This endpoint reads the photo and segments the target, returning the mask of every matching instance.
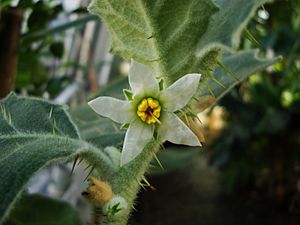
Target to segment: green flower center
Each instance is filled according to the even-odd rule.
[[[157,119],[160,117],[161,109],[160,103],[156,100],[150,97],[146,98],[144,98],[139,104],[137,108],[137,114],[141,119],[143,121],[147,123],[148,124],[152,124],[159,123],[161,122]]]

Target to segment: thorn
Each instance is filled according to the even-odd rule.
[[[134,205],[132,205],[132,209],[137,212],[137,210]]]
[[[52,134],[55,135],[56,135],[56,121],[54,117],[53,119],[52,130]]]
[[[11,115],[8,111],[7,116],[8,114],[8,123],[11,124],[12,124],[12,120]]]
[[[180,110],[180,111],[183,115],[188,126],[189,127],[190,127],[190,123],[187,115],[184,111]]]
[[[163,144],[161,143],[159,143],[160,147],[163,151],[166,150]]]
[[[89,168],[93,166],[89,164],[84,170],[85,171]]]
[[[159,58],[150,60],[147,61],[149,62],[154,62],[162,60],[160,58],[159,56]]]
[[[143,177],[142,179],[151,190],[156,190],[156,188],[150,184],[144,176]]]
[[[73,163],[70,175],[70,177],[73,173],[78,159],[78,157],[76,157]]]
[[[51,119],[53,111],[53,107],[52,106],[49,113],[49,117],[47,118]]]
[[[219,81],[214,77],[211,77],[212,80],[220,86],[225,89],[227,88]]]
[[[160,142],[155,138],[154,137],[154,141],[159,145],[162,150],[165,150],[165,148],[161,142]],[[151,162],[149,166],[156,167],[153,165],[151,165]]]
[[[258,47],[261,47],[261,45],[251,33],[247,28],[245,30],[244,28],[244,33],[247,39],[252,42],[252,43]]]
[[[164,169],[164,168],[158,158],[154,152],[153,151],[153,155],[156,161],[161,168],[163,171]]]
[[[215,97],[215,95],[213,91],[210,87],[211,86],[207,85],[208,90],[213,97]]]
[[[148,186],[152,186],[151,185],[147,180],[144,175],[142,178],[142,179]]]
[[[77,165],[78,167],[83,160],[83,158],[81,158],[78,163]]]
[[[142,188],[143,189],[146,191],[148,189],[146,189],[144,184],[142,182],[138,181],[138,183]]]
[[[87,181],[89,177],[93,171],[95,167],[93,166],[88,174],[84,180],[85,183],[86,179]]]
[[[198,102],[200,100],[194,96],[193,95],[192,99]]]
[[[199,117],[197,115],[193,118],[197,118],[196,119],[199,123],[203,125],[203,124]]]
[[[217,60],[217,64],[227,73],[231,76],[238,81],[241,81],[236,74],[227,68],[221,61]]]

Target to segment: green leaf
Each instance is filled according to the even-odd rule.
[[[157,75],[166,77],[168,82],[173,81],[187,73],[200,71],[199,67],[201,59],[196,57],[196,48],[200,38],[208,28],[208,24],[210,17],[218,10],[211,0],[167,0],[163,1],[157,0],[140,0],[134,1],[128,0],[124,1],[118,0],[94,0],[89,8],[90,11],[100,16],[106,23],[112,39],[111,46],[111,51],[128,59],[132,58],[143,63],[151,65],[157,70]]]
[[[216,0],[215,2],[220,8],[219,12],[213,15],[209,23],[208,28],[205,33],[201,38],[197,46],[197,56],[200,57],[213,48],[225,48],[230,51],[233,48],[237,48],[240,40],[241,34],[258,7],[263,4],[270,1],[266,0],[233,0],[229,2],[226,0]]]
[[[63,107],[49,102],[34,98],[20,97],[12,94],[6,98],[0,101],[0,181],[0,193],[1,197],[0,208],[0,222],[8,214],[13,205],[16,201],[20,192],[24,189],[29,179],[38,171],[46,166],[59,160],[70,160],[76,157],[84,158],[100,172],[103,177],[108,177],[117,169],[113,164],[108,154],[101,149],[96,148],[90,144],[82,140],[79,135],[76,127]]]
[[[67,203],[49,198],[44,196],[38,195],[24,195],[12,211],[10,216],[7,221],[5,221],[4,225],[34,225],[32,224],[45,225],[53,224],[58,225],[80,225],[82,224],[77,211]]]
[[[0,4],[0,10],[4,10],[3,9],[11,4],[12,0],[3,0]]]
[[[164,76],[168,84],[187,73],[196,72],[202,73],[202,81],[210,78],[208,75],[214,68],[221,53],[221,49],[231,49],[238,46],[241,33],[259,6],[268,0],[236,0],[229,2],[225,0],[217,0],[213,2],[210,0],[189,0],[185,1],[175,0],[167,0],[163,1],[157,0],[138,0],[133,3],[131,0],[124,1],[116,0],[93,0],[89,8],[91,12],[100,16],[106,23],[112,39],[111,51],[128,59],[132,58],[143,63],[150,65],[156,70],[159,77]]]
[[[213,95],[217,98],[217,100],[224,96],[231,88],[249,76],[275,63],[280,58],[269,59],[271,60],[258,59],[258,50],[248,50],[246,51],[241,51],[236,53],[230,54],[225,54],[221,61],[224,66],[230,71],[234,73],[237,77],[236,78],[232,76],[220,66],[216,68],[214,72],[214,76],[218,81],[221,85],[214,81],[210,79],[206,84],[205,82],[200,84],[201,86],[198,96]],[[212,90],[213,93],[210,92],[207,87]]]

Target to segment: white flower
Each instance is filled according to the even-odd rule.
[[[160,90],[159,84],[151,70],[144,65],[133,61],[130,68],[129,75],[129,83],[133,94],[132,99],[125,101],[105,96],[96,98],[88,103],[94,111],[102,116],[107,117],[118,123],[130,123],[126,133],[123,148],[121,155],[121,166],[126,164],[132,160],[141,153],[145,146],[153,137],[155,130],[157,135],[157,139],[163,142],[167,140],[176,144],[182,144],[192,146],[201,146],[197,137],[181,120],[174,112],[179,110],[186,106],[198,88],[201,74],[187,74],[165,89]]]

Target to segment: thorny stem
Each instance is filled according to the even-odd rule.
[[[114,194],[120,195],[126,200],[129,207],[129,210],[119,218],[113,221],[107,221],[104,219],[100,225],[126,225],[128,219],[130,215],[131,210],[134,209],[134,201],[138,192],[139,192],[141,185],[140,185],[149,166],[151,161],[156,153],[160,148],[160,143],[153,139],[144,149],[142,153],[134,160],[128,164],[120,168],[120,169],[113,177],[111,183]]]

